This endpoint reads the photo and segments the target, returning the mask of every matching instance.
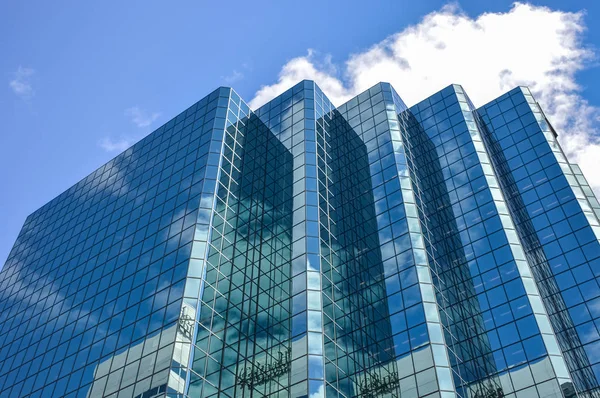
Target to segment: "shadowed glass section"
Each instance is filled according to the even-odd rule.
[[[228,126],[225,133],[222,157],[210,231],[210,242],[203,281],[190,296],[201,295],[198,331],[196,336],[190,384],[187,395],[197,397],[289,397],[290,358],[292,333],[290,312],[292,307],[291,259],[292,189],[292,155],[260,119],[254,113]]]
[[[319,148],[323,159],[321,172],[325,181],[321,186],[322,201],[321,212],[329,216],[321,219],[322,251],[328,254],[323,264],[323,288],[326,368],[326,378],[331,395],[339,388],[347,397],[372,394],[379,390],[391,397],[399,396],[397,392],[398,377],[394,359],[392,332],[389,318],[378,232],[367,151],[365,144],[339,112],[334,111],[318,121],[324,125],[317,127],[323,143]],[[381,388],[376,382],[381,381]]]

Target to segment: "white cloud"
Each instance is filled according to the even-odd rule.
[[[318,63],[315,51],[309,48],[308,55],[295,58],[284,65],[279,75],[278,83],[261,87],[249,103],[249,106],[254,109],[267,102],[291,87],[303,79],[308,79],[315,80],[331,101],[338,105],[350,97],[352,92],[354,92],[353,88],[346,88],[344,84],[336,76],[336,69],[332,63],[330,57],[326,57],[324,62]]]
[[[17,70],[14,74],[14,78],[9,81],[9,86],[13,91],[16,95],[24,99],[28,99],[32,98],[35,94],[35,90],[33,88],[31,80],[34,74],[35,74],[35,70],[31,68],[26,68],[19,66]]]
[[[582,42],[582,33],[585,29],[583,12],[571,13],[516,2],[511,9],[503,13],[484,13],[472,19],[455,6],[447,6],[424,17],[418,24],[410,26],[363,51],[349,56],[339,72],[327,57],[323,63],[314,51],[309,50],[307,55],[294,58],[284,65],[276,83],[261,87],[249,104],[255,109],[304,78],[315,80],[334,104],[338,105],[380,81],[390,82],[409,106],[452,83],[461,84],[478,107],[518,85],[528,85],[559,134],[559,139],[570,160],[579,164],[595,191],[600,197],[600,140],[599,127],[600,109],[592,106],[584,99],[575,74],[586,67],[595,55]]]
[[[99,141],[98,144],[101,148],[108,152],[115,152],[119,153],[124,151],[134,144],[138,140],[128,137],[122,137],[116,140],[109,137],[105,137]]]
[[[125,115],[131,118],[131,120],[136,126],[140,128],[150,126],[153,122],[159,118],[161,114],[158,112],[153,113],[149,113],[145,110],[137,106],[135,106],[125,110]]]
[[[244,78],[244,74],[234,69],[230,75],[221,77],[226,83],[231,84],[240,80]]]

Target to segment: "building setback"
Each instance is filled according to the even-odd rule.
[[[451,85],[409,109],[388,83],[379,83],[336,109],[313,81],[303,81],[253,112],[231,88],[219,88],[29,216],[0,274],[0,397],[178,397],[306,398],[333,397],[464,397],[600,397],[600,206],[578,166],[565,159],[554,130],[527,87],[518,87],[476,110],[461,86]]]

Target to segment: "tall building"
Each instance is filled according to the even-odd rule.
[[[551,125],[527,88],[520,86],[477,110],[459,85],[452,85],[408,109],[389,83],[379,83],[336,109],[313,81],[303,81],[253,112],[231,88],[219,88],[29,216],[0,274],[0,397],[215,397],[309,397],[465,398],[600,397],[600,205],[578,167],[565,158]]]

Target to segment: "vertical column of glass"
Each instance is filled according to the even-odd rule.
[[[541,298],[530,267],[527,261],[524,250],[516,231],[514,223],[510,214],[489,156],[473,112],[474,108],[460,85],[453,86],[477,156],[481,165],[485,179],[490,190],[495,208],[500,218],[501,223],[525,291],[535,317],[536,322],[542,337],[556,377],[560,385],[571,382],[562,353],[558,347],[558,343]],[[535,383],[545,382],[548,377],[545,372],[535,373],[536,367],[548,367],[542,361],[539,366],[535,363],[531,365]],[[538,388],[546,394],[560,394],[559,389],[553,391],[549,383],[546,389]],[[503,386],[511,385],[508,381],[503,380]],[[505,389],[505,393],[512,392]]]
[[[398,381],[391,329],[389,320],[378,234],[366,146],[357,134],[337,111],[332,111],[333,107],[317,86],[315,98],[316,102],[319,170],[323,178],[319,180],[321,240],[321,264],[326,386],[326,396],[365,396],[388,393],[388,398],[395,398]]]
[[[494,375],[498,373],[502,385],[501,394],[519,393],[534,396],[560,396],[561,392],[553,366],[544,343],[553,336],[531,277],[522,278],[518,271],[527,265],[513,227],[484,147],[461,89],[456,86],[451,86],[410,109],[424,134],[424,141],[432,148],[436,158],[430,164],[420,164],[420,175],[431,183],[439,185],[426,187],[433,194],[427,211],[434,222],[435,245],[439,249],[438,259],[443,266],[438,282],[441,291],[449,297],[448,309],[451,315],[457,315],[445,319],[448,329],[456,335],[461,362],[454,364],[468,383],[459,387],[466,393],[491,390]],[[494,365],[481,373],[478,368],[486,364],[492,353]],[[463,312],[464,305],[474,307]],[[425,146],[417,150],[432,150]]]
[[[314,83],[314,100],[316,123],[316,155],[317,165],[315,169],[318,176],[319,231],[320,261],[320,270],[319,303],[324,313],[324,302],[331,301],[324,292],[326,286],[333,287],[335,283],[331,274],[332,263],[337,255],[336,250],[331,243],[336,240],[332,230],[334,222],[331,215],[334,210],[331,201],[331,187],[332,183],[331,168],[331,144],[329,143],[330,133],[329,133],[332,111],[334,107],[318,86]],[[326,379],[323,384],[319,384],[317,396],[342,395],[335,383],[328,383]],[[323,322],[321,329],[323,345],[331,347],[331,332],[327,336],[325,323],[331,319],[321,314]],[[336,363],[329,358],[324,358],[324,373],[341,372]],[[314,352],[324,356],[324,350],[320,346],[322,340],[318,339],[319,348],[314,344]],[[337,344],[344,345],[339,340]],[[327,379],[324,374],[323,378]]]
[[[569,367],[571,377],[579,393],[600,395],[600,356],[597,351],[600,346],[600,334],[595,324],[600,315],[596,308],[600,293],[597,277],[600,273],[600,244],[598,238],[598,220],[586,196],[572,177],[571,168],[557,142],[555,133],[527,88],[521,87],[509,92],[477,110],[485,127],[485,140],[492,152],[495,166],[507,196],[507,200],[521,240],[562,350],[562,354]]]
[[[291,353],[290,340],[290,280],[291,256],[290,241],[292,226],[292,156],[255,113],[246,117],[247,106],[240,102],[240,118],[235,125],[228,122],[225,132],[218,180],[209,235],[210,239],[201,294],[201,306],[193,369],[203,377],[193,384],[195,394],[204,397],[288,397]],[[237,95],[232,93],[228,115],[238,115]],[[262,109],[261,116],[268,118],[270,109]],[[279,111],[275,105],[272,115],[278,115]]]
[[[433,356],[433,362],[439,390],[442,397],[455,397],[455,389],[449,359],[449,355],[441,323],[440,315],[431,273],[431,268],[425,246],[424,227],[420,221],[416,195],[414,188],[417,184],[416,177],[410,169],[407,161],[409,148],[405,143],[401,129],[406,129],[406,123],[401,123],[399,116],[407,109],[397,95],[395,100],[393,90],[389,84],[381,83],[380,87],[383,94],[388,125],[390,142],[394,161],[400,185],[400,196],[408,226],[408,234],[413,255],[418,284],[424,312],[428,338]],[[419,385],[419,374],[417,374],[417,382],[420,396],[425,389],[425,385]],[[400,360],[398,364],[399,371],[408,368]],[[380,155],[384,157],[388,154],[383,152],[387,146],[380,146]],[[388,203],[392,205],[396,203],[389,201],[392,197],[388,195]],[[401,287],[405,278],[400,278]],[[414,334],[414,330],[410,330],[409,334]],[[395,323],[391,322],[394,329]],[[385,137],[384,142],[389,138]],[[408,363],[405,358],[404,363]]]
[[[419,133],[416,137],[414,133],[415,122],[411,112],[406,106],[392,86],[391,91],[398,115],[402,139],[411,145],[404,145],[407,164],[411,172],[411,180],[417,207],[420,218],[422,231],[429,264],[428,268],[436,296],[446,348],[450,361],[450,366],[457,395],[461,396],[466,395],[461,388],[465,383],[464,376],[455,365],[462,362],[460,354],[463,350],[457,345],[457,335],[461,333],[447,324],[447,320],[458,317],[457,313],[451,307],[451,298],[453,294],[441,286],[439,281],[443,280],[442,286],[452,286],[452,281],[446,279],[440,275],[443,271],[436,258],[441,247],[435,245],[435,235],[432,231],[431,220],[432,215],[426,199],[428,192],[432,187],[420,179],[424,172],[421,168],[422,164],[432,162],[436,156],[430,145],[422,146],[424,138],[423,131],[419,128]],[[435,191],[439,192],[440,181],[436,181]],[[482,364],[481,369],[487,368]],[[424,168],[430,169],[430,165]]]
[[[292,283],[293,294],[292,301],[292,334],[291,393],[292,398],[309,397],[324,397],[324,380],[323,341],[321,291],[319,224],[319,202],[317,168],[317,148],[315,126],[314,83],[310,81],[303,81],[291,90],[291,98],[282,97],[282,109],[286,109],[286,102],[291,102],[291,109],[284,111],[292,113],[292,130],[291,134],[294,172],[293,196],[292,271],[293,276]]]
[[[435,296],[413,192],[397,115],[400,111],[395,108],[390,85],[379,84],[338,108],[350,128],[358,134],[366,146],[371,178],[376,221],[379,234],[380,253],[385,281],[388,320],[392,334],[395,362],[394,391],[404,397],[413,397],[440,394],[451,398],[455,394]],[[367,378],[362,384],[362,388],[370,391],[374,388],[373,379]]]
[[[459,103],[486,180],[491,192],[494,204],[507,239],[528,299],[536,320],[537,325],[544,341],[544,345],[552,364],[554,374],[560,385],[571,382],[564,359],[560,350],[546,311],[542,301],[530,267],[525,256],[523,248],[516,232],[514,224],[501,190],[473,113],[474,108],[459,85],[454,87]],[[547,371],[536,373],[536,368],[549,368],[541,361],[530,364],[534,383],[543,383],[550,376]],[[547,382],[543,385],[538,387],[538,396],[547,396],[551,394],[560,396],[560,390]],[[502,379],[505,392],[512,392],[505,386],[511,386],[506,374]],[[512,388],[517,389],[516,380],[518,379],[515,372]]]
[[[452,130],[443,131],[444,141],[448,141],[444,147],[439,145],[441,140],[440,130],[430,121],[437,120],[444,130],[450,125],[444,117],[447,113],[444,108],[450,104],[439,100],[443,98],[439,93],[430,98],[432,103],[436,104],[434,112],[429,99],[402,113],[400,121],[408,126],[402,130],[406,142],[411,144],[406,147],[407,161],[414,173],[413,184],[426,244],[430,267],[441,316],[445,339],[449,354],[458,396],[484,396],[495,393],[500,387],[499,381],[489,376],[494,374],[496,369],[492,362],[490,345],[485,336],[480,308],[467,262],[467,253],[464,247],[467,243],[459,234],[459,205],[451,207],[452,199],[457,200],[458,196],[453,190],[455,185],[449,177],[448,162],[444,150],[455,149]],[[457,157],[452,157],[452,169],[456,175],[462,166],[462,162],[455,163]],[[462,191],[460,197],[468,200],[468,191]],[[426,131],[419,121],[425,121]],[[457,186],[464,184],[464,180],[460,179]],[[438,116],[435,111],[439,112],[443,115]],[[475,385],[471,381],[479,381]],[[455,108],[460,109],[456,103]]]
[[[234,107],[231,101],[232,90],[228,88],[222,88],[213,94],[218,98],[216,102],[216,116],[213,124],[205,126],[204,139],[210,141],[207,165],[204,174],[199,207],[184,293],[170,375],[168,385],[168,397],[205,396],[201,379],[203,375],[199,375],[193,371],[194,353],[198,349],[195,345],[198,329],[198,316],[200,312],[200,305],[206,273],[206,260],[209,247],[211,227],[220,168],[225,129],[237,121],[240,102],[238,96]],[[208,97],[209,101],[216,99]]]
[[[559,245],[563,252],[567,252],[567,262],[570,266],[575,265],[574,270],[577,276],[581,275],[581,270],[584,266],[576,267],[581,260],[574,260],[575,255],[571,250],[570,257],[568,252],[578,244],[589,242],[595,236],[596,240],[600,239],[600,225],[598,216],[600,212],[600,206],[592,190],[583,191],[582,184],[588,185],[578,166],[569,163],[557,139],[557,134],[547,119],[543,111],[533,96],[528,87],[519,87],[516,91],[523,96],[535,119],[538,127],[549,146],[572,191],[559,196],[559,201],[566,202],[574,196],[593,233],[592,234],[584,230],[579,230],[576,236],[577,242],[568,235],[570,231],[577,228],[575,222],[567,228],[560,228],[558,235],[564,238],[559,240]],[[578,380],[585,379],[585,383],[578,383],[581,395],[585,394],[594,397],[600,396],[600,390],[598,386],[600,379],[600,366],[596,365],[592,369],[593,374],[587,369],[574,373]],[[585,349],[586,360],[581,353],[573,355],[573,349],[569,354],[578,367],[599,362],[600,358],[596,351],[600,345],[598,341]],[[589,281],[584,284],[584,294],[578,297],[574,290],[570,291],[566,302],[567,306],[578,301],[597,297],[600,292],[597,282]],[[575,327],[575,332],[583,344],[598,339],[599,332],[588,323],[583,326],[577,325],[582,317],[575,315],[576,323],[568,326]],[[562,288],[566,285],[564,281],[572,278],[566,273],[562,273],[557,280]],[[598,243],[585,257],[590,260],[598,256]],[[569,312],[579,315],[584,306],[579,306]],[[546,199],[545,207],[552,208],[552,203]],[[553,256],[556,251],[548,250],[549,257]],[[596,275],[600,274],[600,270],[590,269]],[[576,178],[574,170],[578,170],[580,175]],[[543,197],[541,189],[536,196]],[[583,390],[594,389],[586,394]],[[581,277],[576,277],[577,282],[581,282]],[[573,336],[568,336],[569,341],[573,341]],[[564,221],[558,223],[558,225],[564,225]],[[510,117],[506,114],[505,121]],[[541,180],[539,177],[534,185]],[[594,241],[587,246],[594,245]],[[542,136],[537,131],[537,136]],[[598,258],[595,263],[600,263]],[[538,191],[537,186],[533,190]],[[551,262],[556,264],[556,260]],[[559,270],[556,274],[561,274]],[[589,280],[589,276],[584,278]],[[596,254],[592,254],[595,250]]]

